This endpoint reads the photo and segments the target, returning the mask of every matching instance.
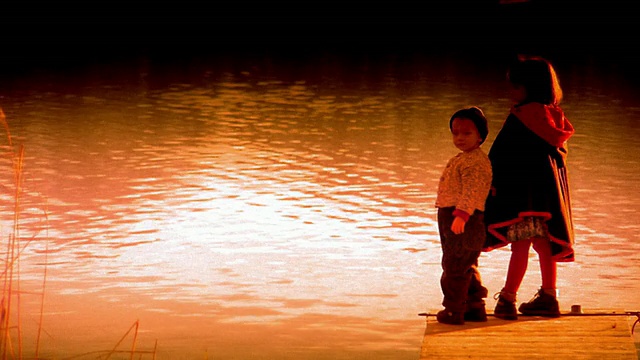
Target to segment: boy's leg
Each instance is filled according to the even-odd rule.
[[[488,296],[488,289],[485,287],[483,285],[480,272],[479,273],[477,259],[474,264],[470,267],[469,271],[471,275],[470,278],[470,282],[468,292],[468,302],[480,302],[484,303],[484,299]]]
[[[484,213],[476,211],[469,219],[466,225],[464,234],[465,238],[464,243],[469,255],[468,262],[467,261],[470,280],[467,292],[467,297],[465,319],[471,321],[486,321],[485,299],[488,294],[488,289],[483,286],[482,280],[478,266],[478,262],[486,237],[486,229],[484,221]]]
[[[466,252],[462,246],[461,237],[453,233],[450,228],[453,220],[453,208],[443,208],[438,210],[438,224],[442,248],[442,259],[441,263],[443,271],[440,280],[441,289],[443,294],[443,298],[442,305],[446,308],[438,314],[438,321],[451,324],[463,324],[464,320],[463,316],[465,309],[465,302],[470,279],[470,275],[465,270],[465,256]]]
[[[487,321],[485,298],[488,296],[488,289],[483,286],[477,263],[477,257],[475,264],[471,266],[469,271],[471,275],[468,289],[465,316],[465,320],[470,321]]]
[[[440,281],[444,297],[442,305],[450,311],[463,313],[466,309],[466,305],[467,295],[472,276],[472,271],[470,271],[469,258],[468,252],[460,249],[462,251],[446,256],[443,255],[443,272]]]

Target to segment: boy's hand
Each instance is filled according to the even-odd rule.
[[[452,232],[456,234],[461,234],[464,232],[464,228],[466,223],[465,220],[460,217],[456,216],[453,221],[451,228]]]

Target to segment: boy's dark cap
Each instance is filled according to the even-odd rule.
[[[451,130],[454,118],[463,118],[471,120],[475,125],[479,133],[482,140],[481,145],[485,141],[488,135],[489,131],[488,126],[488,122],[483,112],[479,107],[474,106],[469,108],[459,110],[455,112],[451,118],[449,124]]]

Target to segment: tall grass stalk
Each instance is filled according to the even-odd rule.
[[[12,232],[8,237],[6,253],[5,267],[3,274],[2,313],[0,349],[2,350],[2,360],[6,359],[8,355],[15,356],[10,332],[13,325],[11,321],[12,315],[13,299],[16,294],[18,299],[20,295],[19,286],[19,270],[19,259],[18,255],[20,247],[19,236],[19,221],[20,195],[22,187],[22,175],[24,151],[22,145],[16,156],[14,151],[8,124],[4,114],[0,109],[0,123],[2,123],[7,133],[9,155],[13,166],[14,186],[13,223]],[[18,314],[16,327],[18,331],[18,351],[21,359],[22,347],[22,340],[20,328],[20,318]],[[19,302],[18,300],[17,304],[19,313]]]
[[[137,320],[129,329],[118,342],[107,356],[106,359],[110,359],[111,355],[115,353],[118,347],[126,338],[129,333],[134,329],[135,329],[134,333],[134,337],[132,343],[132,348],[130,352],[130,357],[132,360],[135,353],[135,348],[137,337],[139,326],[139,320]]]
[[[20,231],[20,222],[21,204],[24,176],[24,146],[20,145],[17,152],[15,151],[9,126],[4,113],[0,107],[0,121],[7,135],[8,147],[8,154],[12,164],[13,186],[13,220],[11,232],[8,236],[5,258],[4,268],[1,275],[3,286],[2,290],[0,326],[0,358],[4,360],[8,357],[22,359],[23,355],[22,312],[20,280],[20,255],[36,237],[35,233],[30,239],[23,240]],[[36,342],[36,358],[38,358],[39,348],[39,337],[42,327],[43,313],[44,309],[42,304],[40,310],[40,317],[38,325],[38,338]],[[41,297],[44,301],[44,290],[46,282],[46,259],[48,247],[45,253],[45,273]],[[12,340],[11,330],[16,330],[17,349]]]
[[[49,253],[48,240],[45,243],[45,250],[44,257],[45,255],[44,264],[44,270],[42,286],[40,308],[40,314],[38,324],[36,343],[35,355],[36,359],[40,359],[39,354],[41,335],[43,328],[42,328],[44,313],[44,304],[47,275],[48,261],[48,251]],[[45,239],[49,239],[48,232],[48,226],[44,227],[47,231]],[[47,212],[45,210],[45,220],[48,225],[48,221]]]
[[[0,124],[5,130],[8,143],[8,151],[12,166],[13,184],[13,220],[11,232],[8,236],[4,265],[0,275],[3,286],[0,302],[0,359],[23,359],[23,338],[21,325],[22,321],[21,314],[21,294],[25,293],[20,288],[20,261],[21,255],[25,250],[37,237],[37,232],[27,239],[23,239],[20,230],[20,222],[21,204],[24,176],[24,146],[20,145],[17,152],[15,151],[9,126],[2,108],[0,108]],[[157,339],[153,351],[145,351],[135,350],[138,336],[139,321],[136,321],[108,354],[106,360],[116,353],[129,353],[131,360],[137,355],[150,354],[155,360],[157,351]],[[40,310],[35,345],[35,360],[40,359],[40,346],[43,329],[45,289],[46,289],[48,262],[48,230],[45,237],[44,266],[44,272],[41,291],[35,294],[40,295]],[[135,328],[132,344],[130,351],[123,351],[117,350],[120,345]],[[48,229],[48,218],[46,209],[43,216],[46,224],[45,229]],[[17,345],[12,341],[12,331],[16,331]]]

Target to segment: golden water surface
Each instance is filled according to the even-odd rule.
[[[149,59],[85,66],[66,73],[27,74],[1,86],[0,99],[11,133],[14,149],[24,146],[23,181],[19,212],[19,309],[14,299],[10,342],[27,357],[66,358],[128,358],[132,348],[146,359],[218,359],[418,359],[425,323],[419,312],[440,310],[440,248],[433,206],[438,178],[447,160],[457,152],[450,139],[448,119],[456,109],[476,104],[484,109],[490,121],[490,135],[483,147],[487,152],[509,109],[502,64],[474,64],[471,60],[427,56],[348,57],[324,54],[309,59],[249,58],[204,58],[173,63],[156,63]],[[569,144],[569,163],[576,234],[576,262],[559,264],[560,303],[564,311],[578,303],[585,309],[640,310],[640,193],[640,133],[638,88],[610,67],[559,62],[558,70],[565,92],[564,110],[578,132]],[[10,153],[2,159],[1,220],[3,241],[15,234],[15,187]],[[491,294],[502,288],[509,252],[503,248],[480,256],[481,271]],[[541,282],[534,252],[519,298],[524,301],[534,294]]]

